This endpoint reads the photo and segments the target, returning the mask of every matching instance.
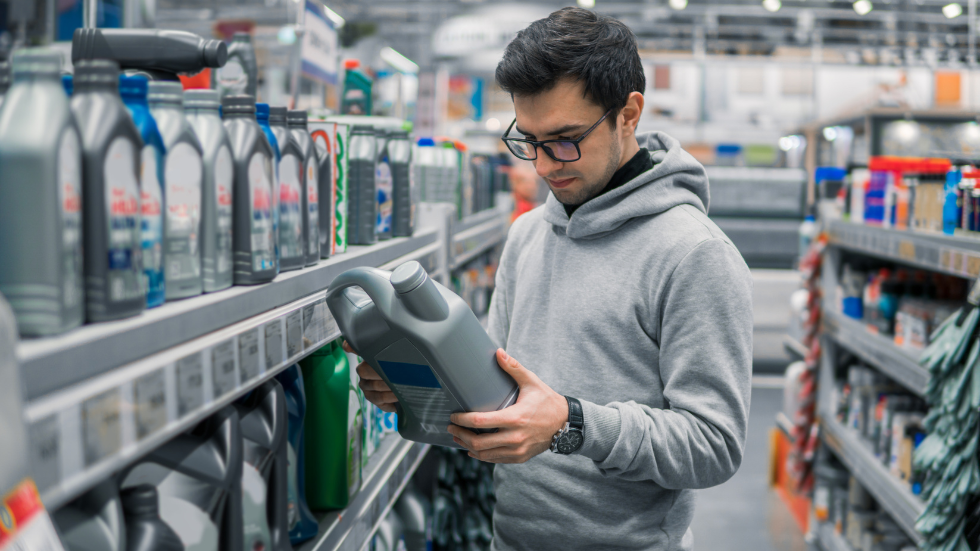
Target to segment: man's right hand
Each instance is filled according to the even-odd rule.
[[[376,405],[385,412],[396,413],[395,405],[398,401],[394,394],[381,377],[367,362],[363,362],[357,366],[356,371],[359,377],[359,386],[362,390],[366,399]],[[345,340],[343,343],[343,348],[347,353],[356,354],[356,353]]]

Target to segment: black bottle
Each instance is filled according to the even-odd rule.
[[[205,68],[216,68],[224,66],[228,58],[228,48],[223,41],[203,38],[190,32],[173,30],[80,28],[74,31],[72,43],[72,61],[77,64],[80,60],[93,59],[110,59],[116,61],[122,69],[136,69],[153,79],[176,80],[176,73],[196,74]]]
[[[184,551],[184,545],[172,528],[161,519],[159,508],[159,497],[156,487],[150,484],[142,484],[122,491],[122,505],[126,527],[126,551]]]

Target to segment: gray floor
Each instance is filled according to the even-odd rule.
[[[780,551],[807,551],[802,534],[786,508],[768,485],[769,455],[769,431],[774,425],[774,416],[782,406],[782,389],[755,387],[753,391],[745,455],[738,473],[725,484],[699,492],[694,520],[692,526],[695,550]]]

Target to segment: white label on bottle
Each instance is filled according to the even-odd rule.
[[[318,170],[318,162],[314,154],[307,164],[306,175],[306,187],[308,211],[307,221],[308,249],[308,254],[315,255],[319,253],[319,196],[318,187],[319,183]]]
[[[376,233],[381,234],[390,234],[392,230],[393,212],[393,181],[390,166],[387,162],[383,161],[378,163],[375,172],[375,177],[377,193],[378,209],[376,228]]]
[[[246,71],[240,60],[236,56],[228,59],[226,64],[217,70],[217,84],[222,96],[232,94],[245,94],[248,82],[248,76]]]
[[[204,402],[203,375],[203,359],[200,353],[196,353],[176,361],[177,373],[178,416],[183,417],[202,406]]]
[[[63,290],[62,303],[65,308],[72,308],[80,303],[83,291],[82,284],[81,206],[81,157],[78,134],[74,129],[67,129],[62,135],[59,146],[58,161],[59,200],[61,205],[62,223],[62,280]]]
[[[119,388],[113,388],[83,402],[81,406],[82,416],[83,442],[85,465],[90,467],[102,459],[119,451],[122,443],[121,417],[121,397]]]
[[[203,173],[203,166],[201,156],[195,148],[185,141],[176,144],[168,151],[165,164],[166,200],[166,271],[165,275],[167,283],[176,281],[196,278],[200,277],[200,257],[199,248],[201,188]]]
[[[218,399],[223,395],[233,392],[238,385],[235,361],[235,344],[233,338],[216,345],[212,348],[212,364],[213,378],[214,398]]]
[[[162,368],[138,378],[134,383],[135,411],[137,438],[142,439],[165,427],[167,423],[166,390],[165,374]]]
[[[227,146],[222,146],[216,155],[214,169],[216,201],[216,230],[217,244],[216,251],[217,257],[216,274],[224,274],[232,269],[232,230],[233,213],[232,209],[233,199],[233,163],[231,154]]]
[[[272,194],[271,161],[264,153],[254,153],[249,163],[248,171],[251,213],[251,249],[254,271],[264,271],[275,267],[275,258],[272,215],[273,198]]]
[[[295,155],[289,154],[282,156],[279,166],[280,185],[279,190],[279,204],[280,220],[279,233],[281,257],[286,258],[294,258],[305,254],[302,245],[302,224],[301,201],[302,186],[300,182],[301,176],[301,164]]]
[[[268,508],[267,504],[268,488],[265,480],[257,469],[246,461],[243,466],[242,477],[242,519],[245,542],[244,549],[253,550],[262,550],[271,549],[271,540],[268,522]]]
[[[299,309],[291,312],[286,316],[286,337],[287,359],[292,358],[299,354],[303,351],[302,332],[302,311]]]
[[[266,366],[267,370],[278,366],[284,361],[283,354],[282,328],[280,318],[267,323],[264,327]]]
[[[5,538],[0,538],[0,551],[61,551],[65,549],[59,539],[56,531],[49,515],[42,507],[39,511],[34,512],[27,521],[11,522],[9,534],[4,534]],[[0,517],[0,523],[9,519]],[[13,539],[6,540],[7,535],[11,535]]]
[[[158,272],[162,270],[163,210],[163,192],[159,177],[159,158],[156,147],[148,145],[141,150],[141,175],[140,179],[141,195],[141,235],[144,272]]]
[[[111,142],[104,160],[104,176],[107,219],[107,257],[108,263],[107,278],[109,302],[114,302],[138,298],[144,295],[141,255],[142,245],[140,217],[140,189],[135,161],[134,143],[125,137],[117,137]]]

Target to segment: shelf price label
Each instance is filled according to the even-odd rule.
[[[903,239],[898,241],[898,255],[902,260],[913,261],[916,259],[916,248],[914,242]]]
[[[204,405],[203,372],[203,359],[201,353],[195,353],[178,361],[176,365],[178,404],[178,415],[182,417]]]
[[[321,323],[317,316],[317,303],[313,303],[303,306],[302,311],[303,331],[302,346],[304,350],[312,347],[318,343],[322,338],[320,334]]]
[[[42,491],[54,486],[60,481],[61,449],[61,431],[57,414],[52,414],[32,424],[29,431],[31,447],[30,451],[31,471],[37,485]]]
[[[165,374],[162,368],[138,378],[134,382],[135,422],[138,441],[165,427],[167,423],[166,392]]]
[[[280,318],[267,323],[264,327],[266,365],[267,370],[279,365],[284,361],[283,354],[283,349],[282,330]]]
[[[239,354],[239,364],[241,375],[241,380],[243,384],[252,379],[260,375],[259,366],[259,329],[255,328],[239,334],[238,340]]]
[[[286,315],[286,337],[287,359],[290,359],[300,354],[303,350],[302,327],[302,309],[297,309]]]
[[[82,418],[82,433],[84,461],[86,466],[92,466],[103,458],[116,453],[121,449],[122,438],[121,421],[121,394],[119,388],[113,388],[83,402],[81,406]]]
[[[233,338],[213,346],[211,350],[213,385],[215,399],[232,392],[236,389],[238,384],[235,361],[235,343]]]

